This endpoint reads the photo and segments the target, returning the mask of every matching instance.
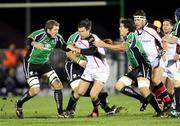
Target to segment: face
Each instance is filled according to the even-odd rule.
[[[140,29],[142,29],[146,22],[146,20],[144,19],[134,19],[134,22],[137,30]]]
[[[163,21],[163,23],[162,28],[164,33],[167,34],[168,34],[172,31],[173,27],[173,25],[172,27],[169,21]]]
[[[128,28],[126,28],[125,29],[124,24],[120,23],[119,32],[120,30],[120,36],[124,36],[122,37],[126,36],[129,31],[128,32]]]
[[[47,29],[47,33],[51,35],[52,38],[55,38],[57,35],[59,31],[59,26],[53,26],[53,28],[51,29]]]
[[[86,28],[84,27],[80,27],[82,28],[78,28],[78,30],[82,39],[84,39],[88,37],[89,37],[90,33],[90,30],[86,30]]]

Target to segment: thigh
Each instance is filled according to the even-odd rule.
[[[158,68],[154,68],[152,74],[152,82],[157,85],[158,84],[162,81],[163,69],[160,67],[156,67]]]
[[[77,89],[79,94],[82,95],[84,95],[89,87],[90,83],[86,81],[82,80],[80,80],[79,85]]]
[[[132,79],[129,77],[125,75],[126,76],[123,76],[117,81],[115,85],[117,89],[121,89],[125,86],[129,86],[134,82],[133,79]]]
[[[98,81],[94,81],[94,83],[91,89],[90,94],[93,94],[94,96],[98,96],[99,92],[100,93],[104,86],[104,83],[100,81],[96,80]]]

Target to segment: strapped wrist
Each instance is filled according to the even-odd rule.
[[[78,60],[77,59],[76,63],[79,64],[81,60],[79,57]]]

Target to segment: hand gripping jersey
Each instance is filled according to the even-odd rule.
[[[49,59],[50,54],[51,54],[54,49],[56,45],[60,47],[63,51],[64,50],[66,49],[66,45],[64,40],[62,36],[59,34],[55,37],[57,38],[51,38],[49,34],[46,33],[44,29],[40,29],[40,30],[35,31],[28,36],[28,39],[30,39],[43,44],[44,45],[44,49],[42,50],[36,48],[30,45],[32,44],[30,42],[29,45],[28,52],[25,58],[29,63],[34,64],[42,64],[46,63]]]

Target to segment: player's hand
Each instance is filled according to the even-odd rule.
[[[165,41],[169,43],[176,43],[178,39],[177,37],[173,36],[165,35],[162,39],[162,41]]]
[[[80,60],[78,64],[82,67],[85,68],[86,68],[87,62],[86,60]]]
[[[67,47],[65,48],[72,50],[73,52],[74,47],[75,49],[74,45],[67,45]]]
[[[103,39],[104,42],[108,44],[113,44],[113,43],[112,39]]]
[[[128,65],[128,71],[132,71],[132,69],[133,69],[131,65]]]
[[[42,43],[38,42],[32,42],[32,46],[33,46],[38,49],[43,50],[44,50],[44,45]]]
[[[180,58],[180,56],[177,54],[175,54],[174,59],[176,61],[178,61]]]

